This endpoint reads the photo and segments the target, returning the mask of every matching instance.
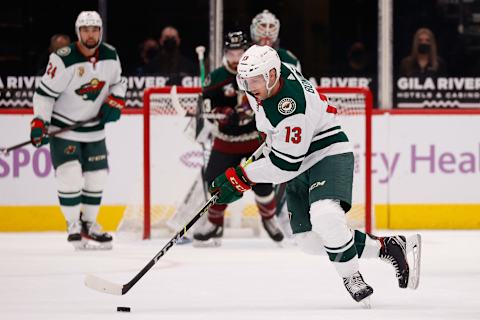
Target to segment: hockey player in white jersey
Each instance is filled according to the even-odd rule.
[[[108,158],[105,140],[105,123],[119,120],[124,102],[126,87],[121,78],[121,65],[115,48],[102,42],[102,19],[96,11],[84,11],[79,14],[75,24],[78,41],[51,54],[46,70],[33,96],[34,118],[31,122],[31,141],[36,148],[49,142],[52,161],[55,169],[60,206],[67,222],[68,240],[76,249],[91,248],[110,249],[112,239],[111,235],[102,231],[96,220],[108,171]],[[79,128],[65,132],[49,139],[48,132],[69,126],[75,123],[94,118],[95,120]]]
[[[399,287],[415,289],[418,285],[421,243],[419,234],[408,239],[403,236],[377,237],[357,230],[351,231],[347,225],[345,215],[351,206],[354,159],[351,145],[336,116],[336,108],[329,105],[327,97],[318,94],[312,85],[295,68],[281,62],[276,51],[270,47],[253,45],[242,55],[238,68],[237,81],[241,89],[246,91],[250,104],[255,112],[257,128],[266,134],[266,146],[264,150],[264,157],[243,168],[239,166],[227,170],[213,181],[209,191],[219,193],[218,203],[229,203],[241,198],[242,194],[257,183],[277,183],[287,182],[287,203],[291,218],[291,226],[298,245],[307,252],[327,254],[354,300],[369,305],[369,297],[374,291],[364,280],[359,271],[358,258],[379,258],[393,264]],[[408,264],[407,251],[412,252],[413,259]]]

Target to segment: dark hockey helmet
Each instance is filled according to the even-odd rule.
[[[229,32],[225,37],[224,48],[225,50],[232,49],[247,49],[249,46],[249,41],[248,41],[246,33],[245,33],[241,31],[236,31],[234,32]]]

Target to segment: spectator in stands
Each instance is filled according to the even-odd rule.
[[[147,64],[144,69],[145,74],[163,76],[170,78],[167,82],[168,85],[182,85],[182,79],[187,76],[193,76],[198,74],[196,66],[192,61],[183,55],[180,51],[181,38],[177,29],[171,26],[167,26],[162,30],[160,40],[159,38],[160,50],[156,57]]]
[[[145,66],[147,65],[158,55],[159,51],[159,43],[153,38],[147,38],[141,43],[139,47],[140,57],[140,65],[135,68],[135,72],[134,73],[138,75],[143,75],[145,72]]]
[[[410,55],[406,57],[401,61],[400,72],[400,76],[413,77],[422,77],[420,78],[431,77],[446,75],[446,66],[444,60],[439,56],[435,37],[432,31],[427,28],[419,28],[414,36]]]
[[[371,76],[372,74],[371,66],[369,63],[369,56],[366,47],[363,42],[357,41],[352,44],[349,49],[347,53],[347,64],[344,72],[346,76],[361,77]]]
[[[42,54],[40,56],[39,60],[38,60],[36,69],[37,71],[37,75],[42,75],[45,73],[46,67],[48,63],[50,54],[65,46],[70,45],[71,41],[69,36],[65,34],[54,34],[50,39],[50,44],[48,50]]]

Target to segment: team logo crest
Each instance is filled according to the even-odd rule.
[[[283,115],[289,115],[293,113],[296,109],[296,102],[291,98],[287,97],[282,99],[281,99],[279,103],[278,104],[278,111]]]
[[[71,52],[71,48],[67,46],[65,47],[63,47],[57,50],[56,53],[60,56],[68,56]]]
[[[225,97],[233,97],[237,95],[235,88],[234,88],[232,83],[226,85],[222,87]]]
[[[95,101],[105,85],[105,81],[101,81],[95,78],[89,82],[85,84],[83,84],[80,88],[75,90],[75,92],[83,98],[83,100],[88,100]]]
[[[68,155],[69,155],[73,154],[76,150],[76,146],[74,145],[69,145],[65,148],[64,153]]]

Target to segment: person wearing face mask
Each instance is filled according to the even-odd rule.
[[[444,60],[439,56],[435,37],[432,31],[427,28],[420,28],[414,35],[411,54],[403,59],[401,62],[400,71],[400,76],[413,77],[420,77],[420,78],[441,76],[446,74],[446,68]]]
[[[134,71],[136,75],[143,75],[145,72],[145,66],[156,57],[159,51],[159,45],[157,41],[155,39],[151,38],[147,38],[141,43],[139,47],[140,57],[140,62],[139,66],[135,67]]]
[[[198,74],[196,66],[192,61],[183,55],[180,51],[181,38],[177,29],[171,26],[167,26],[162,30],[160,40],[159,38],[160,49],[158,53],[144,68],[144,75],[155,75],[167,77],[167,85],[182,85],[182,79],[187,76],[193,76]]]
[[[346,73],[348,73],[348,76],[355,76],[359,77],[368,75],[372,73],[369,68],[368,53],[365,46],[362,42],[359,41],[352,44],[349,50],[347,55],[348,61]]]

